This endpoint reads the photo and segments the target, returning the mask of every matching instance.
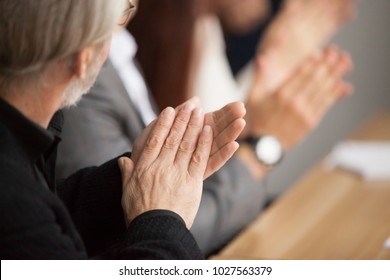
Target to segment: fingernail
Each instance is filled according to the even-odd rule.
[[[194,113],[193,111],[193,116],[196,118],[201,118],[202,114],[203,114],[203,110],[200,108],[195,108]]]
[[[191,98],[190,101],[195,104],[200,104],[200,100],[199,97],[195,96]]]
[[[192,111],[194,106],[195,105],[191,102],[189,102],[182,108],[182,112],[188,113]]]
[[[170,115],[174,114],[175,110],[171,107],[167,107],[166,110],[165,108],[161,114],[163,116],[172,116]]]

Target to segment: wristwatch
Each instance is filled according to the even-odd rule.
[[[264,165],[271,167],[277,165],[282,159],[284,155],[283,148],[279,140],[275,137],[271,135],[264,135],[259,137],[251,136],[247,137],[242,141],[250,145],[254,152],[258,160]]]

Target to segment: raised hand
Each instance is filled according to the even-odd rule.
[[[213,141],[213,133],[210,126],[203,126],[204,116],[199,108],[194,108],[189,102],[175,114],[174,108],[168,108],[163,111],[151,129],[144,147],[136,163],[127,158],[120,158],[119,163],[122,175],[123,186],[122,205],[127,223],[131,222],[137,216],[147,211],[161,209],[170,210],[180,215],[185,221],[187,228],[191,227],[199,207],[202,192],[203,180],[210,154]]]
[[[287,0],[282,10],[267,30],[263,38],[259,47],[259,55],[266,56],[268,60],[271,60],[275,69],[267,87],[269,91],[275,91],[290,75],[294,69],[303,63],[306,58],[314,52],[322,48],[332,35],[338,30],[340,26],[353,17],[355,13],[356,4],[356,0]]]
[[[227,105],[218,111],[212,112],[205,114],[204,125],[209,125],[212,129],[214,137],[211,153],[204,176],[204,180],[207,178],[223,166],[223,165],[234,153],[237,149],[238,145],[235,141],[241,133],[245,126],[245,122],[243,118],[246,113],[244,105],[238,101]],[[151,123],[137,139],[133,145],[132,158],[134,162],[137,162],[145,146],[148,137],[156,122]],[[194,107],[199,104],[199,100],[197,98],[193,98],[176,108],[176,112],[179,112],[183,107],[188,105]]]
[[[262,82],[261,77],[258,77],[258,81],[252,89],[247,101],[247,127],[245,133],[254,135],[271,134],[277,137],[281,142],[286,150],[295,145],[309,132],[316,127],[327,110],[339,99],[351,92],[351,86],[343,81],[344,75],[351,70],[352,64],[351,60],[348,54],[342,52],[335,47],[329,47],[324,51],[310,57],[298,68],[292,73],[287,81],[277,90],[273,93],[261,93],[262,89]]]

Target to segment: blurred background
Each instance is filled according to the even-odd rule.
[[[358,18],[345,26],[332,41],[341,48],[349,51],[354,61],[354,69],[348,79],[354,86],[354,95],[338,103],[328,113],[318,128],[307,137],[305,141],[290,151],[280,165],[267,176],[267,189],[272,196],[277,196],[289,188],[312,167],[330,152],[335,143],[347,137],[357,129],[362,122],[381,111],[390,111],[390,34],[389,30],[390,24],[390,0],[376,0],[372,1],[360,0],[358,6]]]

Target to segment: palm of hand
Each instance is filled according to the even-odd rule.
[[[247,101],[248,117],[248,133],[255,135],[270,134],[276,136],[281,142],[284,148],[288,149],[295,145],[309,132],[319,123],[322,117],[336,101],[347,94],[351,92],[351,87],[343,81],[343,77],[351,69],[352,65],[350,57],[346,54],[334,47],[329,47],[320,54],[308,58],[301,66],[296,69],[282,86],[272,93],[267,92],[263,88],[267,86],[267,69],[262,69],[263,77],[260,73],[252,89]]]
[[[288,78],[292,71],[302,63],[310,55],[315,51],[322,47],[325,42],[334,34],[341,25],[353,16],[356,0],[288,0],[286,5],[268,29],[260,44],[259,49],[260,53],[266,54],[274,63],[274,65],[277,69],[274,73],[273,80],[268,86],[269,90],[275,90]]]

